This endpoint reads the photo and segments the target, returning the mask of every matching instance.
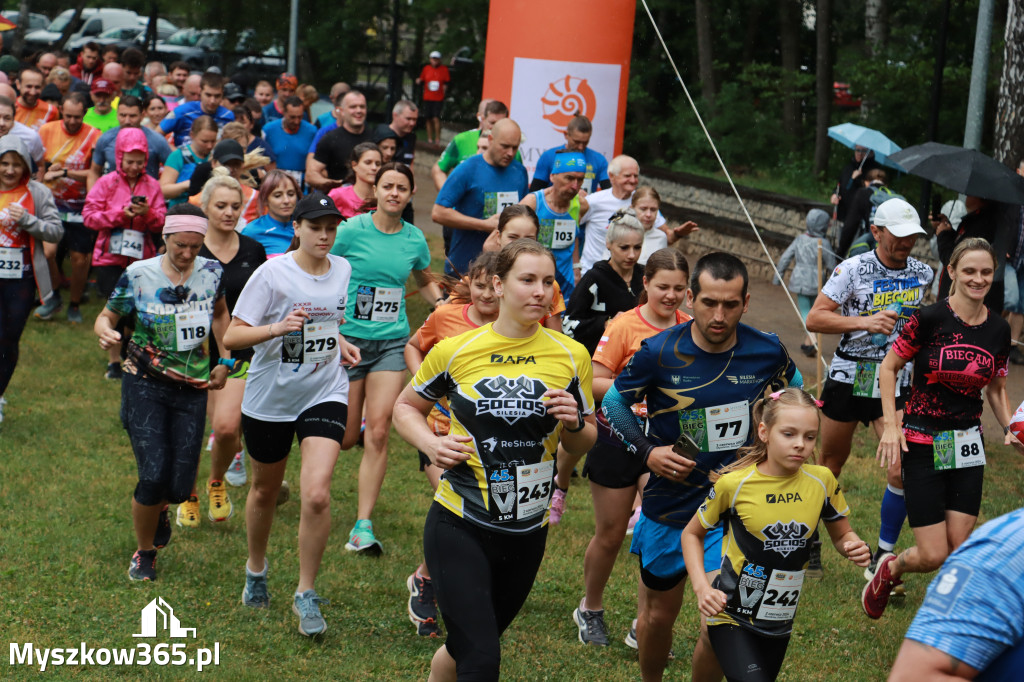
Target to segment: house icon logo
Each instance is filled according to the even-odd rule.
[[[174,615],[173,608],[161,597],[156,597],[141,610],[141,632],[132,636],[138,638],[157,638],[159,630],[166,631],[168,637],[176,638],[196,637],[196,628],[183,628],[178,618]]]

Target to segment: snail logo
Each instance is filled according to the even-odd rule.
[[[596,110],[596,95],[587,80],[567,75],[550,83],[545,93],[541,98],[543,118],[549,121],[559,133],[565,133],[569,121],[578,113],[593,121]]]

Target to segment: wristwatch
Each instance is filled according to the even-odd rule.
[[[228,367],[229,371],[233,371],[236,363],[235,359],[218,358],[217,365],[222,365]]]

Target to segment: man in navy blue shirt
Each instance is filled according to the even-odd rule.
[[[751,418],[751,409],[767,392],[802,383],[802,378],[777,336],[739,323],[749,304],[748,273],[741,260],[730,254],[712,251],[695,264],[686,300],[694,319],[646,339],[603,398],[602,408],[611,426],[633,456],[638,457],[652,473],[643,493],[641,516],[634,529],[631,551],[640,558],[639,612],[636,633],[642,678],[661,680],[672,642],[672,629],[681,607],[686,576],[692,570],[712,574],[721,568],[721,528],[713,529],[705,539],[705,566],[685,566],[679,535],[713,487],[707,475],[735,460],[737,448],[747,444],[757,429]],[[693,656],[693,680],[722,679],[717,659],[708,642],[704,620]],[[697,450],[684,456],[674,446],[682,433],[688,436]],[[646,400],[648,416],[642,426],[630,407]]]
[[[235,120],[232,111],[220,105],[223,97],[224,81],[223,75],[208,72],[202,75],[200,82],[200,97],[198,101],[183,103],[168,114],[160,124],[161,130],[165,133],[173,133],[175,146],[180,147],[190,142],[191,127],[195,119],[203,115],[212,117],[219,127]]]
[[[454,230],[445,268],[448,274],[464,274],[468,272],[468,264],[481,252],[485,239],[497,227],[499,215],[505,207],[518,203],[528,193],[527,170],[515,157],[521,143],[522,135],[519,125],[510,119],[503,119],[494,124],[490,146],[486,152],[469,158],[454,169],[439,193],[431,215],[433,221]]]

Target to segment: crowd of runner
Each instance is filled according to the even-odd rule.
[[[819,521],[840,554],[865,570],[862,609],[877,620],[907,573],[936,571],[960,545],[966,558],[981,504],[985,449],[980,427],[984,393],[1009,445],[1024,450],[1011,432],[1007,389],[1011,327],[986,306],[1001,258],[983,238],[956,238],[945,251],[942,298],[925,305],[935,270],[909,255],[923,229],[916,209],[897,196],[875,205],[863,220],[874,247],[837,264],[825,284],[800,285],[808,331],[843,335],[818,398],[803,390],[803,378],[778,337],[741,323],[751,301],[747,269],[736,255],[712,251],[691,264],[674,244],[698,229],[696,223],[666,224],[656,189],[640,185],[640,165],[630,156],[604,157],[588,148],[593,124],[577,115],[565,129],[566,144],[543,153],[531,180],[517,153],[523,134],[501,101],[481,101],[476,129],[456,134],[429,173],[439,192],[430,217],[444,228],[444,265],[435,263],[412,210],[417,120],[426,119],[429,142],[438,143],[447,72],[436,52],[420,75],[423,102],[397,101],[387,124],[368,126],[366,95],[340,82],[331,88],[332,111],[313,120],[310,89],[287,72],[248,91],[214,72],[193,75],[185,64],[146,64],[133,48],[107,61],[92,43],[72,66],[49,52],[18,68],[13,85],[0,82],[0,420],[27,320],[59,321],[79,324],[89,294],[107,301],[92,325],[104,354],[96,373],[122,383],[120,416],[139,467],[130,513],[136,542],[127,573],[132,581],[157,580],[157,553],[171,541],[173,526],[195,528],[202,518],[224,523],[235,513],[229,489],[246,485],[247,560],[237,573],[243,605],[267,609],[271,599],[268,546],[276,508],[287,496],[286,465],[296,438],[300,453],[298,572],[292,603],[302,635],[321,635],[327,628],[315,582],[331,531],[331,480],[340,451],[362,445],[356,514],[344,547],[371,557],[387,553],[371,522],[386,473],[391,426],[414,449],[433,492],[423,535],[423,560],[408,578],[408,615],[420,636],[447,636],[431,663],[431,680],[500,678],[501,636],[527,600],[544,555],[547,534],[565,512],[570,479],[582,457],[594,504],[594,533],[581,560],[585,591],[578,605],[566,605],[583,644],[609,646],[603,595],[625,536],[639,560],[637,618],[623,630],[645,680],[662,679],[689,576],[702,623],[691,661],[694,680],[773,680],[782,668],[804,582],[821,576]],[[873,549],[853,531],[839,478],[859,423],[874,426],[884,478],[879,539]],[[959,643],[952,653],[977,671],[1022,647],[1018,637],[980,655]],[[433,311],[419,329],[410,329],[405,301],[418,293]],[[949,575],[943,572],[924,604],[948,609]],[[196,475],[207,432],[210,472],[201,496]],[[808,215],[808,244],[823,238],[826,214]],[[929,628],[914,626],[907,638],[941,650]],[[894,548],[907,518],[916,544],[897,555]],[[972,570],[964,567],[955,590],[966,589]]]

